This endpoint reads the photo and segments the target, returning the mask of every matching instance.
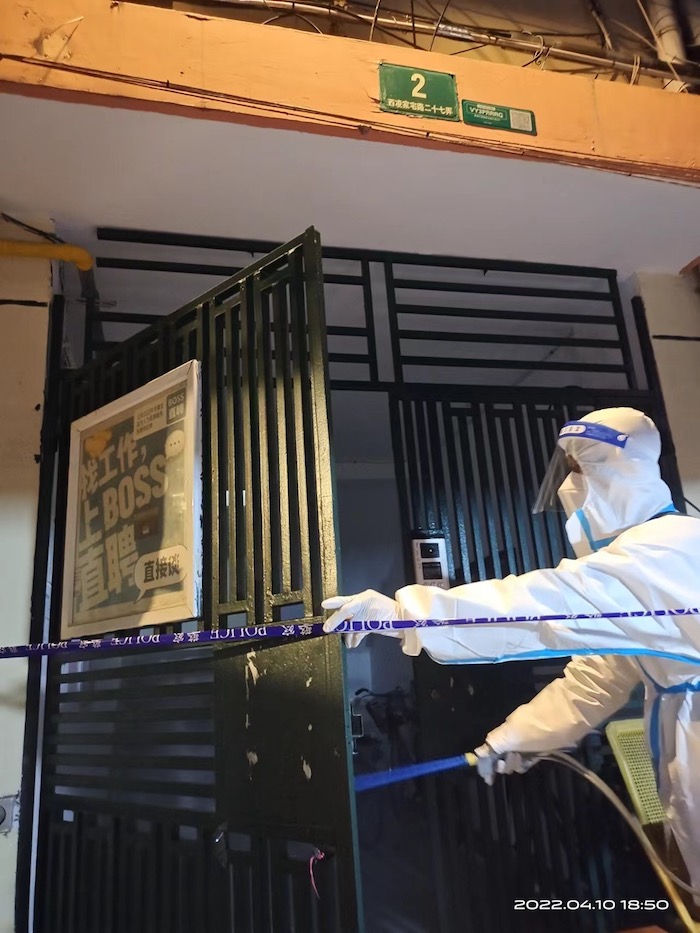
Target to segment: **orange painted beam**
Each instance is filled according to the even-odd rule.
[[[177,112],[210,119],[221,119],[382,141],[567,163],[700,184],[700,97],[551,73],[415,50],[216,18],[209,18],[111,0],[3,0],[0,18],[0,90],[89,101],[93,103]],[[379,107],[378,66],[381,61],[455,74],[460,97],[535,111],[538,136],[529,136],[405,114],[383,113]]]

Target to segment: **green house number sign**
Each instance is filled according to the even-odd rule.
[[[380,109],[385,111],[435,119],[459,121],[459,113],[455,75],[382,63],[379,65]]]

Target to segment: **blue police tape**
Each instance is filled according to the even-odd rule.
[[[129,635],[90,639],[76,638],[64,641],[0,647],[0,658],[22,658],[74,652],[91,653],[108,650],[141,647],[195,646],[200,645],[242,642],[261,639],[281,639],[299,637],[319,636],[324,634],[322,622],[297,622],[293,623],[240,627],[210,631],[202,631]],[[642,610],[588,614],[523,615],[519,616],[480,617],[446,620],[438,619],[381,621],[377,620],[341,622],[332,634],[363,633],[377,633],[383,631],[492,624],[555,622],[604,619],[617,620],[685,615],[700,615],[700,608],[666,610]],[[677,660],[699,662],[696,656],[672,655]],[[635,654],[667,654],[643,649],[633,649]],[[613,650],[604,653],[617,653]]]

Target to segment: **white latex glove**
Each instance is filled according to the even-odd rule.
[[[324,632],[333,632],[343,621],[391,621],[399,619],[401,615],[398,603],[394,600],[374,590],[367,590],[352,596],[339,596],[328,598],[322,602],[322,608],[329,610],[337,610],[324,624]],[[346,633],[344,639],[349,648],[357,647],[367,633]],[[402,639],[402,631],[385,630],[377,633]]]
[[[493,785],[496,774],[524,773],[536,763],[538,758],[530,756],[524,756],[516,752],[495,753],[489,744],[484,744],[473,751],[477,758],[477,773],[489,786]]]

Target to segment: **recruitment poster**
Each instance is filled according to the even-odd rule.
[[[185,620],[201,615],[201,409],[199,363],[193,360],[72,424],[61,637],[65,639]]]

